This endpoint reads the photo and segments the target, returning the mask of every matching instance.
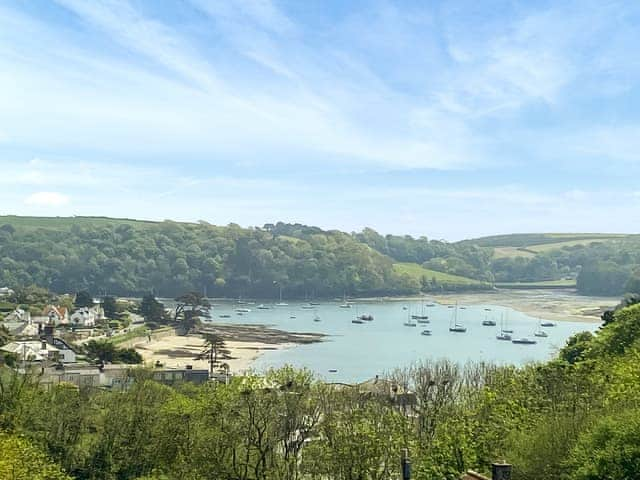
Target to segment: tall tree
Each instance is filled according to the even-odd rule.
[[[209,317],[209,313],[211,306],[210,301],[201,294],[197,292],[188,292],[176,298],[177,305],[175,311],[174,320],[179,323],[183,330],[183,334],[186,335],[196,326],[202,317]]]
[[[74,305],[79,308],[88,307],[93,307],[93,298],[91,294],[85,290],[81,291],[77,292],[75,296]]]
[[[105,296],[102,301],[102,309],[103,307],[105,317],[109,319],[116,319],[117,315],[117,306],[115,298],[112,296]]]

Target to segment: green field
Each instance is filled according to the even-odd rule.
[[[565,288],[576,288],[576,279],[561,279],[559,280],[554,280],[534,282],[500,282],[495,284],[495,287],[499,288],[514,289],[542,289]]]
[[[530,248],[533,246],[552,244],[559,244],[576,241],[579,243],[588,243],[594,241],[602,241],[629,237],[631,235],[625,234],[597,233],[531,233],[527,234],[514,234],[491,236],[465,240],[462,242],[488,247],[499,247]]]
[[[42,228],[55,230],[58,229],[66,229],[73,225],[86,226],[97,226],[119,224],[128,224],[134,226],[154,225],[161,222],[153,221],[140,220],[121,218],[97,217],[80,216],[70,217],[37,217],[8,215],[6,216],[0,216],[0,225],[7,224],[17,227],[28,228]]]
[[[400,274],[408,274],[419,280],[425,275],[429,280],[435,278],[437,282],[446,284],[459,285],[483,285],[486,283],[480,281],[460,276],[444,273],[433,270],[423,268],[422,266],[414,263],[394,263],[393,266],[395,271]]]

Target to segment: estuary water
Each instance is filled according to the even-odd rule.
[[[403,367],[422,359],[448,359],[462,363],[471,360],[520,365],[527,362],[548,360],[562,347],[570,336],[578,332],[597,330],[599,324],[567,321],[555,322],[553,327],[539,327],[539,320],[513,309],[494,305],[461,305],[456,308],[431,302],[394,300],[359,302],[348,308],[340,308],[341,302],[325,301],[311,308],[308,303],[289,302],[285,305],[263,304],[270,309],[258,309],[258,304],[219,303],[213,307],[210,318],[214,322],[245,324],[262,324],[293,332],[315,332],[328,335],[324,342],[308,345],[302,345],[282,350],[265,352],[252,366],[257,372],[287,364],[310,369],[326,381],[345,382],[360,382],[398,367]],[[525,337],[536,340],[537,344],[525,345],[496,340],[504,320],[505,329],[513,330],[513,339]],[[419,323],[414,327],[404,326],[411,314],[428,316],[429,323]],[[354,325],[351,320],[362,314],[371,314],[375,319]],[[467,329],[465,333],[449,332],[449,326],[456,322]],[[546,331],[549,337],[543,338],[533,336],[537,330]],[[497,326],[482,326],[484,320],[494,320]],[[420,335],[424,329],[432,330],[431,336]],[[236,312],[238,308],[248,308],[251,312]],[[313,321],[316,315],[321,321]],[[231,315],[227,319],[219,316]]]

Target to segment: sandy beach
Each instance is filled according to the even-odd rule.
[[[260,325],[236,325],[221,324],[213,326],[209,326],[202,331],[217,333],[224,339],[226,348],[230,353],[230,358],[222,360],[229,365],[231,373],[241,373],[249,370],[253,361],[266,351],[283,349],[292,347],[296,345],[312,343],[322,341],[323,335],[312,333],[302,333],[288,332]],[[197,359],[204,347],[204,339],[200,333],[194,333],[186,336],[178,335],[173,332],[164,332],[160,334],[151,334],[151,337],[141,337],[126,343],[128,347],[135,348],[143,357],[145,364],[154,365],[157,361],[168,367],[184,367],[191,364],[195,368],[209,369],[209,365],[207,359]]]
[[[545,290],[541,289],[521,290],[506,290],[487,292],[438,295],[431,297],[439,303],[450,304],[457,302],[461,304],[488,304],[512,308],[531,316],[547,320],[558,321],[601,322],[600,317],[605,310],[614,307],[619,303],[620,299],[616,297],[594,297],[577,295],[571,290]]]

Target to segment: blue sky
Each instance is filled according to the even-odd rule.
[[[493,1],[443,2],[223,0],[14,1],[0,3],[0,214],[49,215],[101,215],[259,225],[280,220],[354,231],[368,225],[383,233],[405,233],[452,240],[494,233],[546,231],[634,232],[640,218],[640,95],[640,3],[624,1]]]

